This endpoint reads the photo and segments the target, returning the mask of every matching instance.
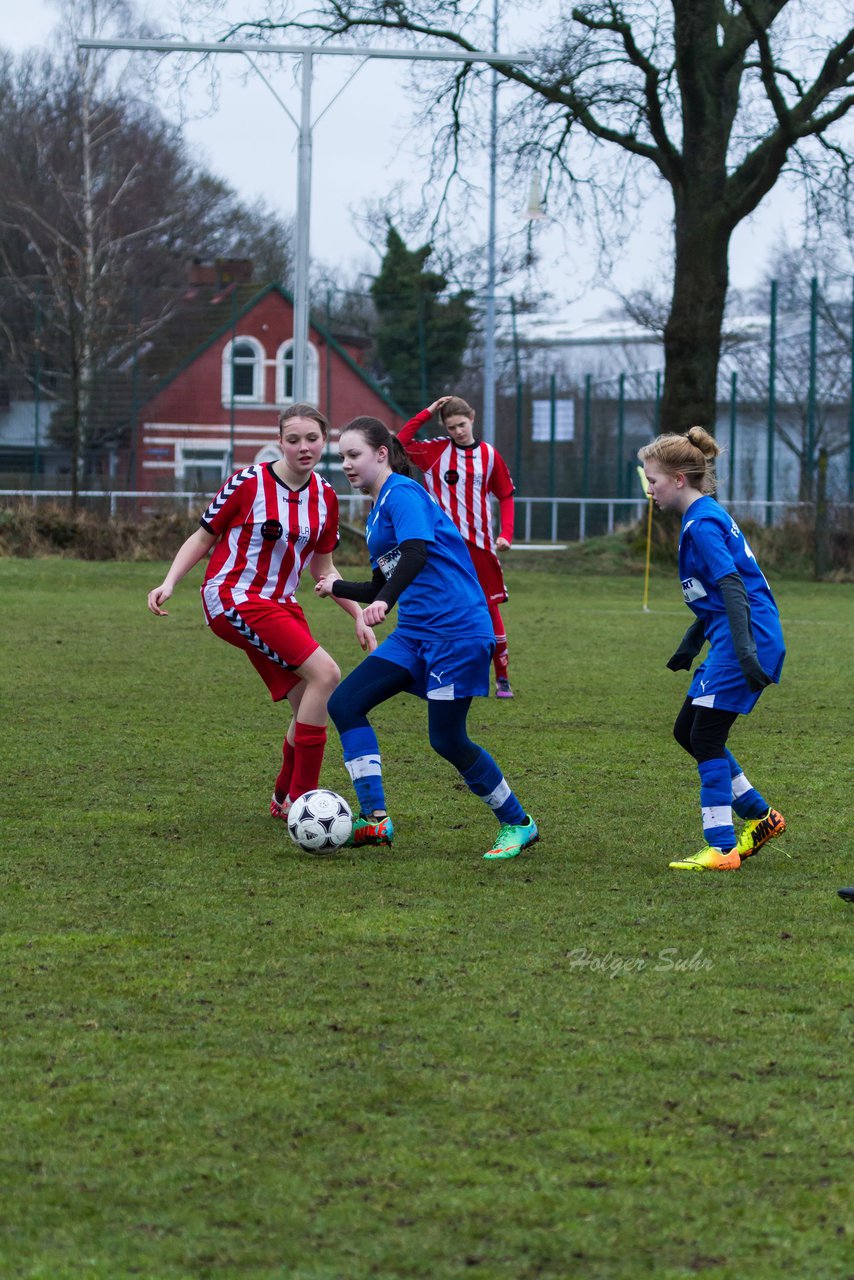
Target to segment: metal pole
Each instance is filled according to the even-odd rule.
[[[848,495],[849,501],[854,501],[854,287],[852,287],[851,334],[851,363],[849,387],[849,462]],[[851,285],[854,286],[854,278]]]
[[[328,285],[326,291],[326,328],[327,332],[326,339],[326,397],[325,414],[331,423],[332,415],[332,366],[330,346],[331,325],[332,321],[331,312],[332,289]],[[324,454],[328,454],[328,443]]]
[[[137,465],[139,458],[139,347],[140,311],[139,287],[134,285],[132,297],[133,349],[131,381],[131,456],[129,470],[131,483],[137,487]]]
[[[616,465],[616,490],[618,498],[622,496],[624,471],[623,466],[625,413],[625,375],[621,372],[618,383],[618,403]]]
[[[582,490],[582,496],[589,497],[591,428],[592,375],[588,374],[585,377],[584,420]]]
[[[485,330],[484,374],[483,437],[485,442],[495,444],[495,337],[496,317],[495,298],[496,274],[497,127],[498,73],[493,70],[491,88],[490,123],[488,241],[488,267]],[[493,47],[497,47],[498,21],[498,0],[493,1]]]
[[[729,471],[728,498],[731,502],[735,497],[736,455],[737,396],[737,372],[733,371],[731,375],[731,391],[730,400]]]
[[[237,314],[235,286],[232,288],[232,322],[230,368],[229,426],[229,443],[228,474],[232,474],[234,470],[235,412],[235,357]]]
[[[33,465],[33,487],[36,488],[36,478],[39,473],[41,465],[40,452],[40,413],[41,391],[41,338],[42,326],[41,285],[38,285],[36,291],[35,338],[34,398],[34,442]]]
[[[810,298],[809,369],[807,415],[806,464],[807,498],[811,498],[813,493],[814,451],[815,447],[816,412],[817,335],[818,280],[814,276],[811,280]]]
[[[556,431],[556,377],[553,373],[550,377],[550,434],[549,441],[550,445],[549,452],[549,497],[555,497],[555,453]]]
[[[522,484],[522,442],[523,420],[523,384],[519,379],[516,384],[515,427],[516,431],[514,475],[516,484],[521,490]]]
[[[511,311],[514,367],[516,385],[515,408],[515,457],[514,474],[516,483],[521,489],[522,451],[522,410],[523,390],[519,352],[515,297],[511,295],[510,301]]]
[[[311,207],[311,182],[312,136],[310,113],[311,107],[311,83],[313,68],[312,53],[304,52],[301,56],[301,110],[299,132],[296,226],[295,235],[296,247],[294,303],[293,367],[293,398],[296,403],[307,399],[307,371],[309,320],[309,242]]]
[[[766,526],[770,527],[773,522],[774,476],[774,458],[776,427],[776,357],[777,335],[777,281],[771,283],[770,313],[769,370],[767,425],[766,474]]]
[[[491,63],[496,66],[525,65],[535,62],[535,55],[526,53],[504,53],[495,49],[487,51],[384,49],[362,46],[339,46],[268,44],[257,42],[197,42],[137,39],[127,40],[84,39],[76,42],[78,48],[129,51],[192,52],[216,54],[229,53],[269,55],[284,54],[300,56],[302,66],[302,103],[299,131],[298,197],[296,219],[296,252],[294,297],[293,396],[295,400],[306,399],[309,321],[308,288],[311,167],[312,140],[310,114],[311,81],[314,56],[341,56],[361,59],[394,59],[406,61],[426,60],[471,63]],[[494,0],[493,26],[497,30],[499,0]],[[493,73],[493,97],[497,96],[498,72]],[[494,262],[489,297],[494,302]],[[484,438],[489,439],[489,422],[484,415]],[[495,197],[493,188],[490,204],[494,214]],[[491,236],[494,254],[494,225]]]

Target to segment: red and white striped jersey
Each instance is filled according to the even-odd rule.
[[[483,442],[476,442],[470,447],[458,447],[448,436],[418,442],[410,438],[421,424],[419,415],[399,431],[398,436],[410,460],[424,472],[426,487],[458,528],[464,539],[478,547],[494,552],[495,546],[489,499],[490,493],[500,500],[511,498],[515,490],[509,471],[503,458],[493,446]],[[512,537],[512,523],[509,531],[508,542]]]
[[[208,619],[253,598],[280,601],[293,598],[303,569],[315,552],[330,553],[338,543],[338,500],[331,486],[314,473],[300,490],[292,490],[276,477],[271,464],[254,464],[230,476],[200,518],[205,530],[220,537],[211,554],[202,589],[202,597]]]

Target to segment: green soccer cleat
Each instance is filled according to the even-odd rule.
[[[392,846],[394,832],[392,819],[387,815],[380,816],[374,815],[367,816],[361,815],[354,819],[352,833],[346,842],[347,846],[363,847],[368,846]]]
[[[716,847],[706,846],[696,854],[686,859],[670,862],[668,866],[672,869],[691,871],[726,871],[739,869],[742,860],[735,848],[725,852]]]
[[[767,812],[762,818],[747,821],[738,839],[736,849],[742,860],[755,854],[770,840],[783,834],[786,829],[786,822],[782,814],[770,807]]]
[[[504,824],[500,827],[497,838],[493,847],[482,856],[487,860],[506,860],[514,858],[520,854],[523,849],[537,842],[539,838],[538,828],[534,820],[530,815],[526,815],[526,823],[519,825]]]

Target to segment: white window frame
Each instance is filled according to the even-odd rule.
[[[230,449],[228,443],[221,440],[200,440],[185,444],[176,444],[174,465],[176,486],[182,491],[186,485],[186,472],[189,467],[200,466],[214,466],[219,463],[221,475],[217,490],[228,476],[231,464]]]
[[[249,395],[234,394],[234,403],[247,404],[259,404],[264,402],[265,363],[265,350],[258,340],[249,335],[238,335],[236,339],[230,341],[225,344],[222,357],[222,405],[229,406],[232,402],[232,349],[234,345],[244,344],[252,348],[253,392]],[[237,359],[234,364],[249,364],[248,360]]]
[[[293,402],[293,396],[286,394],[287,371],[293,369],[293,354],[294,342],[292,338],[281,343],[276,356],[276,404],[282,407]],[[319,376],[320,366],[318,348],[309,341],[307,345],[307,372],[306,401],[315,405],[319,404]]]

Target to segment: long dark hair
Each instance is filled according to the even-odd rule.
[[[412,477],[413,471],[403,447],[382,421],[370,416],[359,416],[340,428],[340,435],[347,431],[358,431],[375,450],[384,446],[388,449],[389,464],[393,472]]]

